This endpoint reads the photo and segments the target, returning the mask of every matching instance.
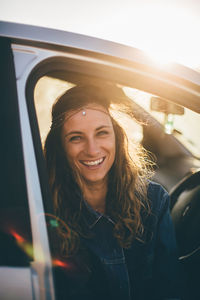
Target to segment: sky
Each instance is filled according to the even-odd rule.
[[[176,61],[190,67],[200,68],[200,40],[199,36],[200,28],[200,0],[114,0],[36,0],[32,1],[28,0],[0,0],[0,20],[36,25],[79,33],[97,37],[129,45],[143,50],[148,53],[151,57],[161,63],[166,63],[170,61]]]

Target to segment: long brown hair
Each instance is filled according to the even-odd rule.
[[[61,130],[66,114],[70,110],[75,110],[81,108],[90,103],[96,103],[102,105],[108,112],[113,104],[117,104],[120,110],[121,106],[123,113],[125,108],[130,110],[130,103],[124,94],[122,95],[121,89],[112,86],[102,89],[96,86],[85,86],[73,87],[62,95],[55,103],[52,108],[52,125],[45,142],[44,150],[49,178],[50,186],[53,198],[55,213],[62,221],[58,230],[62,247],[62,252],[67,256],[77,251],[79,247],[80,235],[89,238],[89,234],[85,228],[82,213],[82,209],[83,197],[78,177],[71,168],[67,160],[61,141]],[[116,120],[110,115],[112,121],[116,139],[116,154],[114,163],[109,172],[108,187],[108,191],[106,201],[106,214],[110,216],[115,223],[113,233],[122,247],[129,248],[134,238],[141,239],[144,231],[141,215],[141,210],[149,212],[149,208],[147,196],[147,178],[149,177],[151,164],[144,149],[138,143],[130,155],[129,141],[125,132]]]

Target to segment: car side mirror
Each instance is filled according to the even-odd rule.
[[[167,115],[171,114],[176,115],[184,115],[184,108],[178,105],[163,99],[158,97],[151,97],[150,105],[150,109],[154,111],[161,112]]]
[[[151,97],[150,104],[150,109],[153,111],[160,112],[164,114],[164,120],[163,124],[164,128],[164,132],[167,134],[172,134],[174,129],[174,115],[184,115],[184,108],[178,105],[161,98],[157,97]]]

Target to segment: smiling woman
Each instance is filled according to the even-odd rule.
[[[113,126],[107,110],[105,110],[102,106],[94,104],[90,104],[79,110],[72,111],[70,115],[66,114],[65,123],[63,126],[62,135],[62,139],[63,147],[72,169],[77,169],[83,180],[87,182],[87,185],[94,185],[100,190],[106,190],[105,187],[107,175],[115,159],[115,138]],[[84,195],[88,200],[88,197],[94,199],[94,195],[86,196],[86,194],[90,193],[87,188],[84,191]],[[97,202],[96,210],[101,208],[101,212],[105,212],[105,207],[100,207]],[[105,206],[105,203],[101,203],[101,206]]]
[[[139,144],[130,152],[129,140],[123,129],[110,113],[112,104],[117,104],[118,100],[107,91],[112,90],[114,96],[123,92],[116,86],[104,83],[103,87],[92,85],[78,85],[68,90],[57,99],[52,108],[52,124],[44,145],[44,151],[53,199],[55,214],[62,222],[56,229],[56,234],[53,245],[53,254],[55,259],[71,265],[73,269],[56,270],[55,277],[59,299],[107,299],[162,299],[169,297],[178,296],[178,268],[174,233],[169,213],[169,197],[165,190],[157,184],[147,181],[151,173],[151,164],[145,152]],[[126,105],[128,109],[132,102],[127,98]],[[120,108],[124,113],[124,105]],[[99,282],[104,283],[100,288]]]

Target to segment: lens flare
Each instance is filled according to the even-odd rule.
[[[11,230],[10,233],[16,240],[19,244],[20,242],[20,244],[25,242],[25,239],[15,231],[13,230]]]
[[[15,238],[17,244],[20,249],[32,260],[33,260],[33,246],[31,242],[30,242],[26,239],[18,232],[15,229],[11,228],[7,228],[6,232]],[[56,228],[60,226],[68,231],[70,231],[69,230],[66,223],[59,218],[54,215],[49,213],[45,213],[45,217],[50,217],[46,220],[47,222],[47,226],[52,228]],[[60,267],[64,268],[68,270],[70,269],[70,270],[74,269],[74,267],[72,263],[68,261],[62,260],[58,258],[53,257],[52,260],[52,265],[56,267]]]
[[[65,268],[69,268],[70,266],[68,263],[58,259],[53,259],[53,261],[52,261],[54,266],[57,266]]]
[[[26,240],[23,236],[16,232],[16,230],[12,229],[9,232],[15,239],[17,243],[17,244],[26,254],[30,259],[33,259],[33,247],[31,243]]]

